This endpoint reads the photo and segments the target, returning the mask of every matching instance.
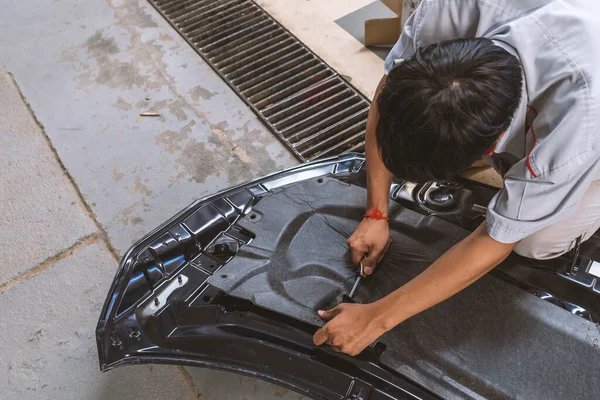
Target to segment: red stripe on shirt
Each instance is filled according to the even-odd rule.
[[[533,124],[534,121],[535,123],[535,118],[530,128],[531,130],[532,135],[533,139],[533,145],[526,158],[526,164],[528,169],[534,178],[538,177],[537,176],[537,175],[532,167],[530,160],[531,153],[532,153],[535,147],[537,140],[534,129]],[[532,106],[527,104],[527,108],[531,109],[535,114],[535,117],[537,117],[538,113],[536,109]]]
[[[485,154],[485,156],[489,157],[494,153],[496,146],[496,144],[494,144]]]

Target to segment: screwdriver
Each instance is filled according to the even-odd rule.
[[[360,263],[360,273],[355,282],[349,294],[349,297],[352,299],[362,279],[366,277],[366,274],[364,273],[364,269],[362,261]]]

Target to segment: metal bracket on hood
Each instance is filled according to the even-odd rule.
[[[155,314],[167,304],[167,300],[171,294],[185,285],[190,280],[187,276],[180,273],[178,276],[166,284],[165,287],[160,289],[157,294],[148,297],[148,299],[136,310],[139,320],[142,321]]]
[[[558,275],[564,278],[572,281],[587,288],[592,288],[595,292],[600,292],[600,268],[598,267],[599,263],[587,257],[580,255],[582,240],[581,236],[576,239],[575,245],[572,251],[572,255],[569,264],[566,268],[566,272],[559,272]]]
[[[343,400],[368,400],[371,393],[373,389],[371,385],[359,379],[354,379],[350,385],[347,393]]]
[[[439,215],[437,216],[464,214],[466,217],[473,218],[480,215],[486,216],[487,208],[470,202],[471,191],[457,183],[453,182],[443,182],[431,181],[421,184],[406,181],[401,183],[392,185],[391,194],[391,198],[407,204],[413,204],[429,215]]]

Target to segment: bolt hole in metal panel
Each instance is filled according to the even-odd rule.
[[[148,0],[158,11],[221,77],[252,109],[269,128],[302,162],[351,152],[364,152],[366,122],[370,102],[338,74],[256,4],[250,0]]]

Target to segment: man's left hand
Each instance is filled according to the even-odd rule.
[[[313,341],[315,345],[321,345],[325,343],[331,346],[334,351],[341,352],[354,356],[358,354],[373,342],[386,331],[385,330],[375,303],[369,304],[354,304],[344,303],[328,311],[319,311],[319,315],[325,320],[329,321],[322,328],[317,331],[313,337]]]

